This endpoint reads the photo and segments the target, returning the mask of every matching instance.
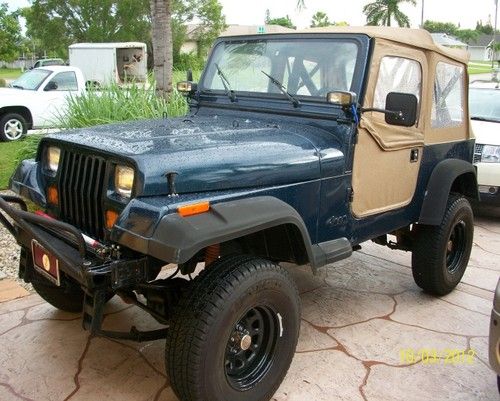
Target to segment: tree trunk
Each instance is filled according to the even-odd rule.
[[[152,23],[152,38],[154,62],[154,72],[156,83],[156,91],[157,95],[167,98],[168,94],[172,91],[172,79],[173,57],[172,40],[171,17],[171,0],[150,0]]]

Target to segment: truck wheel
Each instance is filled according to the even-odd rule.
[[[473,213],[469,203],[463,196],[451,195],[448,201],[444,217],[439,226],[416,225],[414,245],[412,255],[412,271],[414,279],[417,285],[427,292],[436,295],[444,295],[450,292],[457,286],[465,272],[469,259],[472,247],[473,235]]]
[[[84,292],[79,285],[64,276],[61,277],[61,286],[56,286],[39,274],[35,273],[31,281],[33,286],[36,291],[43,299],[56,308],[67,312],[78,313],[82,311],[83,307]]]
[[[5,141],[15,141],[20,139],[27,134],[27,123],[24,117],[16,113],[6,113],[0,120],[0,140]]]
[[[295,283],[284,269],[269,261],[248,256],[233,256],[220,259],[212,264],[193,281],[192,286],[185,294],[174,312],[166,342],[166,369],[173,389],[181,401],[266,401],[270,399],[281,383],[289,367],[295,351],[300,327],[300,301]]]

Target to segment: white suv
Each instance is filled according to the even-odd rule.
[[[500,91],[499,84],[495,82],[474,82],[470,84],[469,97],[470,115],[472,122],[472,127],[476,138],[476,142],[474,156],[474,163],[477,167],[478,185],[482,204],[500,205]]]

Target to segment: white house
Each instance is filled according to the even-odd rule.
[[[468,44],[467,49],[470,54],[470,59],[476,61],[487,61],[491,60],[491,52],[488,46],[492,43],[493,39],[493,34],[482,34],[475,40],[471,40]]]
[[[289,28],[278,25],[239,25],[233,24],[228,26],[219,36],[231,36],[255,34],[272,33],[294,32],[294,29]],[[189,24],[187,27],[187,37],[180,50],[181,53],[187,53],[196,52],[198,48],[198,39],[200,32],[203,28],[203,25],[193,24]]]

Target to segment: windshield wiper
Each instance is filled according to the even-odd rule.
[[[216,68],[219,76],[224,87],[226,95],[228,96],[232,103],[236,101],[236,97],[234,91],[231,87],[230,83],[225,75],[217,63],[215,63]]]
[[[12,87],[15,88],[23,90],[25,89],[24,87],[16,84],[13,84]]]
[[[274,85],[290,100],[295,108],[299,107],[301,104],[299,100],[287,91],[283,84],[273,77],[262,70],[261,71],[262,73],[267,76]]]

